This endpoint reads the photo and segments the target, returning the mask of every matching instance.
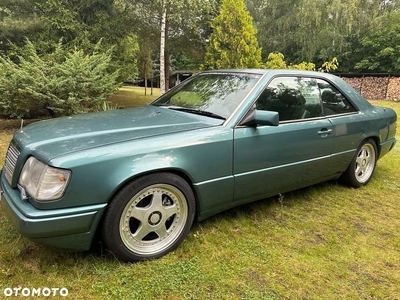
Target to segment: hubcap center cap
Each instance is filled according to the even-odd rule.
[[[155,211],[157,212],[152,212],[149,217],[148,220],[149,224],[154,226],[155,225],[159,224],[162,218],[162,216],[161,212]]]

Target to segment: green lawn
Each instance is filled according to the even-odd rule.
[[[120,88],[119,92],[111,96],[108,100],[114,103],[123,108],[140,106],[146,104],[150,102],[160,95],[160,89],[153,88],[153,95],[151,90],[149,87],[145,92],[145,89],[140,87],[132,86],[124,86]]]
[[[0,209],[0,298],[4,297],[5,288],[68,288],[69,295],[66,299],[365,299],[400,299],[400,167],[400,148],[398,144],[395,149],[379,162],[373,178],[367,186],[359,189],[352,189],[330,182],[286,194],[282,202],[275,197],[231,210],[194,225],[188,237],[177,250],[158,260],[134,264],[119,263],[109,252],[100,256],[95,252],[77,253],[66,253],[33,243],[18,234]],[[16,124],[1,119],[0,144],[0,163],[2,164],[7,145]],[[375,103],[392,107],[400,114],[400,103],[381,101]],[[397,136],[400,141],[400,127]]]

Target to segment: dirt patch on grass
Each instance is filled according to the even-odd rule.
[[[0,118],[0,131],[10,131],[14,132],[15,131],[21,127],[21,119],[8,119]],[[33,119],[25,120],[24,118],[23,125],[24,126],[25,126],[31,123],[38,121],[38,119]]]
[[[15,119],[0,119],[0,130],[15,130],[20,127],[21,121],[22,120]]]

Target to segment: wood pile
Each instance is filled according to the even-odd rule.
[[[374,100],[381,100],[386,99],[386,94],[388,85],[389,77],[374,77],[370,76],[372,77],[364,77],[363,80],[361,92],[363,96],[367,99]]]
[[[372,100],[393,100],[400,101],[400,77],[391,75],[383,76],[369,76],[365,74],[361,76],[355,77],[348,77],[342,76],[342,79],[345,81],[360,93],[367,99]]]
[[[343,77],[342,79],[346,81],[346,82],[360,93],[361,93],[362,84],[363,78],[361,77],[357,77],[353,78],[349,77]]]
[[[391,77],[389,80],[389,82],[387,92],[386,99],[400,101],[400,77]]]

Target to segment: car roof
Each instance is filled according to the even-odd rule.
[[[249,73],[258,74],[262,75],[266,73],[271,70],[265,69],[218,69],[214,70],[209,70],[201,72],[202,73]]]
[[[209,70],[201,72],[202,73],[242,73],[264,75],[269,72],[271,76],[278,75],[299,75],[317,77],[323,77],[327,78],[338,77],[334,75],[333,74],[315,71],[302,70],[284,69],[217,69],[215,70]]]

